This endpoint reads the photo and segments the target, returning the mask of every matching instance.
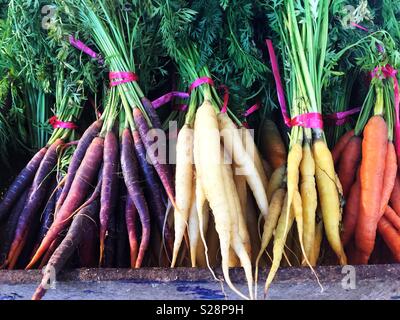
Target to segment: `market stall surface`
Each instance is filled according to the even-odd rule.
[[[44,299],[67,300],[97,300],[106,299],[129,300],[137,299],[152,300],[213,299],[218,300],[239,298],[225,285],[215,280],[207,269],[176,268],[176,269],[145,268],[136,270],[120,269],[82,269],[61,272],[57,278],[53,289],[49,289]],[[316,271],[323,289],[322,293],[315,277],[308,268],[289,268],[280,270],[269,291],[267,299],[364,299],[379,299],[400,300],[400,264],[393,265],[347,266],[318,267]],[[0,271],[0,300],[11,300],[30,299],[41,278],[40,270],[18,271]],[[231,271],[233,281],[242,292],[246,292],[247,286],[244,280],[244,275],[241,269],[235,269]],[[265,270],[258,286],[259,298],[263,298],[263,291],[265,276]],[[221,273],[217,269],[217,276],[222,278]]]

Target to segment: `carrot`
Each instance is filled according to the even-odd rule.
[[[29,190],[27,188],[19,198],[13,207],[4,227],[2,231],[0,245],[1,250],[0,251],[0,269],[3,268],[3,264],[6,260],[8,253],[14,238],[15,232],[18,222],[21,213],[25,205]]]
[[[393,188],[390,198],[390,205],[395,211],[396,212],[400,212],[400,177],[398,174],[395,179],[394,187]]]
[[[322,219],[316,223],[315,238],[313,250],[311,258],[310,257],[310,262],[311,266],[315,266],[317,263],[319,256],[321,246],[323,235],[323,223]]]
[[[275,170],[285,164],[287,159],[287,153],[285,145],[278,129],[275,123],[272,120],[266,119],[261,123],[261,138],[260,149],[263,156],[272,167],[274,171]]]
[[[361,191],[360,200],[360,210],[355,232],[355,237],[359,260],[358,263],[362,264],[366,264],[373,249],[375,240],[378,219],[380,212],[381,198],[381,194],[383,186],[384,174],[388,140],[388,130],[385,120],[380,116],[374,116],[369,119],[364,129],[362,148],[362,158],[360,172]]]
[[[187,225],[188,235],[190,247],[190,252],[191,266],[196,268],[196,258],[198,245],[199,241],[200,233],[199,219],[197,211],[196,203],[195,188],[195,184],[193,184],[192,189],[192,202],[190,206],[189,215]]]
[[[60,209],[66,198],[70,190],[71,186],[76,174],[79,167],[83,159],[88,148],[93,140],[98,134],[102,128],[103,122],[100,118],[94,122],[86,129],[84,133],[80,139],[69,164],[63,191],[59,197],[56,206],[56,212]]]
[[[268,180],[266,172],[264,168],[264,166],[263,161],[255,143],[253,137],[248,129],[244,127],[241,127],[241,135],[243,144],[246,151],[253,160],[255,166],[260,174],[260,176],[263,182],[264,188],[266,191],[268,184]]]
[[[101,267],[110,268],[115,267],[116,245],[116,225],[115,212],[114,212],[110,215],[108,224],[107,235],[104,242],[104,252]]]
[[[88,206],[99,198],[100,196],[102,184],[102,175],[103,171],[101,166],[99,172],[96,187],[86,199],[74,212],[78,212]],[[38,268],[40,269],[44,267],[48,262],[50,258],[59,245],[62,241],[65,236],[66,232],[66,230],[62,230],[57,236],[55,240],[54,239],[45,253]]]
[[[146,155],[146,150],[137,130],[131,130],[134,143],[135,149],[139,164],[145,180],[145,192],[146,196],[151,197],[152,201],[149,201],[149,209],[151,214],[154,214],[157,225],[166,243],[167,250],[170,255],[172,254],[173,242],[173,234],[168,224],[164,224],[166,216],[166,207],[163,198],[165,192],[153,167],[148,161]]]
[[[302,207],[302,211],[304,227],[304,232],[302,232],[301,244],[304,245],[304,253],[307,258],[310,259],[313,250],[315,234],[315,226],[317,203],[317,195],[315,179],[315,163],[312,154],[309,142],[306,140],[303,146],[303,156],[300,165],[300,171],[301,175],[300,182],[300,188]]]
[[[273,172],[273,170],[271,166],[266,160],[262,159],[262,163],[264,171],[266,175],[267,179],[270,179]]]
[[[28,269],[35,264],[62,230],[69,225],[71,216],[81,204],[93,186],[91,185],[97,174],[103,159],[103,152],[104,140],[97,136],[91,143],[79,168],[66,198],[55,218],[54,222],[43,240],[34,256],[26,268]]]
[[[54,218],[54,211],[57,198],[60,194],[62,189],[59,189],[55,190],[57,187],[57,180],[55,180],[55,181],[50,189],[48,193],[48,200],[42,215],[40,219],[41,222],[39,231],[36,240],[36,244],[35,246],[32,254],[34,254],[39,246],[45,235],[53,222]]]
[[[133,201],[138,212],[140,218],[142,229],[142,237],[136,262],[135,268],[139,268],[143,262],[144,256],[148,248],[150,239],[150,216],[146,200],[140,185],[140,181],[138,161],[135,154],[133,138],[129,129],[125,128],[122,133],[121,152],[121,165],[125,183],[129,194]]]
[[[128,232],[128,236],[130,248],[130,262],[131,268],[135,268],[138,252],[139,247],[137,231],[136,232],[137,216],[137,210],[133,202],[132,198],[131,198],[128,193],[126,201],[125,214],[126,224]]]
[[[85,233],[93,227],[95,216],[98,211],[98,201],[94,201],[88,206],[83,209],[74,217],[70,227],[66,236],[51,257],[43,273],[44,275],[40,284],[33,295],[32,300],[40,300],[46,292],[49,281],[51,281],[65,265],[68,260],[75,251],[77,247],[81,242]]]
[[[361,190],[360,177],[360,173],[358,169],[355,183],[353,185],[350,190],[349,195],[344,208],[343,227],[341,237],[343,245],[346,246],[352,237],[353,237],[357,222],[359,211],[360,205],[359,205]]]
[[[381,217],[378,223],[378,230],[386,244],[390,249],[396,262],[400,262],[400,235],[399,231],[395,229],[388,219],[384,216],[382,217]]]
[[[256,268],[255,271],[255,294],[257,294],[258,272],[259,262],[271,239],[275,228],[278,222],[279,218],[283,213],[287,211],[286,207],[288,203],[286,190],[280,188],[274,193],[270,202],[269,214],[265,220],[264,223],[260,249],[255,263]]]
[[[282,165],[282,166],[276,169],[275,170],[272,174],[267,188],[267,196],[268,200],[270,200],[275,192],[277,190],[280,188],[283,182],[285,176],[286,170],[286,165]]]
[[[343,151],[345,147],[349,141],[354,135],[354,130],[349,130],[351,131],[346,132],[337,142],[333,149],[332,150],[332,156],[335,166],[336,166],[339,161]]]
[[[175,194],[173,181],[169,166],[158,159],[155,152],[150,152],[154,149],[153,144],[154,136],[153,136],[156,132],[151,131],[142,113],[138,108],[134,108],[132,112],[139,133],[147,152],[147,155],[151,161],[158,174],[170,200],[174,207],[176,207],[175,200]],[[162,148],[164,146],[159,146]],[[167,150],[166,149],[161,150]]]
[[[233,284],[230,279],[228,262],[232,234],[231,235],[232,224],[228,199],[223,178],[222,165],[220,162],[220,137],[217,117],[210,101],[206,100],[197,110],[195,121],[195,138],[194,149],[198,148],[198,152],[194,151],[200,158],[195,160],[196,170],[200,170],[202,179],[201,180],[203,190],[212,210],[215,223],[215,227],[219,237],[220,249],[222,260],[222,269],[225,280],[231,289],[242,298],[247,299]]]
[[[195,186],[195,194],[194,194],[196,202],[196,211],[198,215],[199,226],[200,232],[200,237],[202,240],[199,244],[197,250],[197,258],[200,267],[209,266],[210,264],[208,257],[208,248],[205,237],[208,229],[209,219],[209,206],[202,187],[201,179],[201,175],[199,171],[196,171]],[[198,156],[194,155],[194,159],[198,159]]]
[[[285,208],[286,210],[282,211],[282,212],[278,221],[277,226],[275,231],[273,249],[273,260],[272,265],[268,274],[264,290],[264,295],[266,295],[270,285],[280,265],[287,237],[293,223],[294,219],[294,211],[292,206],[289,211]],[[294,190],[293,195],[298,192],[297,190]],[[289,200],[285,202],[290,203]],[[289,195],[286,196],[289,197]]]
[[[247,182],[252,191],[258,206],[261,212],[261,215],[266,216],[268,213],[268,200],[266,194],[267,180],[263,168],[259,169],[253,161],[252,157],[247,152],[244,147],[240,136],[240,132],[226,113],[218,113],[218,119],[219,127],[223,143],[226,150],[235,163],[237,164],[240,170],[240,174],[245,174]]]
[[[251,300],[253,297],[253,283],[251,259],[250,237],[249,236],[246,223],[241,208],[240,202],[234,182],[232,168],[230,164],[223,163],[222,175],[227,197],[231,222],[231,239],[232,243],[231,246],[240,261],[240,263],[244,269],[246,278],[248,283],[249,294]],[[223,161],[223,151],[221,151],[221,161]]]
[[[141,100],[143,106],[145,110],[151,121],[153,128],[157,128],[158,129],[162,128],[161,122],[159,117],[156,112],[153,106],[151,101],[147,98],[146,97],[142,97]]]
[[[10,210],[19,197],[24,191],[31,183],[34,178],[37,171],[44,157],[47,152],[47,148],[45,147],[38,151],[25,167],[14,180],[8,189],[2,200],[0,204],[0,222],[8,217]]]
[[[287,163],[287,201],[288,203],[286,207],[286,213],[285,215],[289,220],[290,214],[289,212],[291,209],[294,193],[298,189],[299,181],[299,168],[301,163],[302,157],[302,146],[299,140],[293,144],[289,151]],[[289,232],[289,230],[286,231]]]
[[[104,245],[107,229],[108,231],[110,216],[114,214],[117,196],[117,191],[118,185],[117,186],[118,149],[118,140],[113,130],[106,133],[104,141],[103,164],[103,175],[102,173],[103,180],[101,189],[99,218],[100,224],[99,228],[100,236],[99,235],[100,244],[99,265],[103,262]]]
[[[259,224],[258,222],[259,214],[255,204],[254,198],[250,192],[246,192],[247,196],[246,202],[246,206],[243,211],[244,216],[245,214],[246,223],[250,238],[251,248],[251,259],[252,263],[255,263],[259,252],[261,247],[261,240]]]
[[[347,199],[348,194],[352,185],[353,185],[356,175],[356,171],[359,165],[361,158],[361,147],[362,141],[361,137],[353,136],[348,142],[344,148],[341,157],[339,161],[338,174],[339,179],[342,185],[344,198]]]
[[[341,208],[333,161],[331,154],[326,144],[323,140],[318,139],[313,141],[313,154],[316,167],[316,179],[321,210],[326,234],[329,243],[338,258],[341,265],[345,265],[347,261],[340,238],[340,232],[339,227],[341,219]]]
[[[184,235],[189,217],[190,208],[192,203],[195,204],[192,200],[193,196],[194,179],[193,166],[193,130],[186,125],[184,125],[178,134],[176,149],[176,169],[175,178],[176,200],[176,208],[174,212],[174,219],[175,239],[171,267],[175,266],[176,261],[178,254]]]
[[[21,213],[15,233],[15,237],[10,249],[7,260],[9,261],[8,268],[10,269],[14,268],[18,258],[26,242],[31,225],[38,210],[39,210],[46,195],[48,185],[50,184],[49,174],[56,164],[57,160],[57,153],[58,149],[63,143],[62,139],[58,139],[49,147],[37,171],[28,195],[24,208]]]
[[[389,142],[387,146],[387,150],[385,162],[385,166],[383,182],[383,187],[381,197],[380,209],[380,213],[379,218],[383,215],[388,204],[395,184],[396,177],[398,165],[397,164],[397,158],[395,148],[393,142]]]
[[[385,218],[400,232],[400,216],[389,206],[387,206],[384,213]]]

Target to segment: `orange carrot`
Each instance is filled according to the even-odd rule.
[[[400,217],[390,206],[386,206],[385,213],[384,211],[384,216],[400,233]]]
[[[286,148],[280,133],[275,123],[271,120],[265,119],[261,125],[261,135],[260,150],[264,159],[270,164],[273,170],[277,169],[279,167],[285,163],[287,158],[287,153]]]
[[[400,232],[393,227],[393,226],[388,219],[384,216],[379,220],[378,225],[378,230],[382,237],[385,242],[391,251],[396,262],[400,262]]]
[[[358,262],[361,264],[367,264],[375,242],[377,224],[381,201],[381,195],[382,191],[388,139],[388,131],[386,123],[381,116],[375,115],[369,119],[364,129],[364,136],[362,144],[362,158],[360,172],[361,191],[360,200],[360,210],[355,232],[355,237],[358,256]]]
[[[335,166],[337,164],[339,160],[343,150],[349,141],[354,135],[354,130],[350,130],[341,137],[337,142],[332,151],[332,155],[334,162]]]
[[[348,194],[352,185],[353,185],[356,175],[356,171],[359,165],[361,158],[361,147],[362,141],[361,137],[353,136],[348,142],[345,146],[339,161],[338,176],[343,188],[343,196],[347,199]]]
[[[393,188],[390,198],[390,205],[394,210],[395,212],[400,213],[400,177],[398,174],[395,179],[394,187]]]
[[[356,225],[359,212],[359,203],[361,190],[360,185],[360,174],[358,169],[356,180],[350,190],[349,195],[344,208],[343,224],[343,228],[341,237],[343,245],[346,246],[353,235]]]
[[[393,142],[389,142],[387,148],[386,161],[384,174],[383,187],[381,195],[381,200],[380,211],[378,219],[379,220],[385,212],[385,210],[389,202],[395,183],[398,165],[397,164],[397,158],[395,148]]]

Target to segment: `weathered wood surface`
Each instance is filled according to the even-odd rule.
[[[237,299],[238,297],[224,284],[215,280],[207,269],[178,268],[174,269],[145,268],[136,270],[118,269],[81,269],[63,272],[58,276],[55,289],[50,289],[44,299],[68,300],[66,299],[78,300],[82,299],[89,300],[114,299],[122,300],[143,299],[178,299]],[[295,268],[281,269],[273,283],[266,299],[385,299],[400,300],[400,265],[391,265],[358,266],[353,269],[343,269],[339,266],[325,267],[320,267],[316,269],[319,279],[324,290],[322,292],[314,276],[308,268]],[[37,270],[21,271],[0,271],[0,300],[15,299],[29,299],[34,291],[41,278],[41,272]],[[247,287],[242,270],[236,269],[231,270],[232,280],[242,292],[246,293]],[[259,298],[263,298],[263,290],[266,271],[264,270],[258,285]],[[221,272],[217,269],[217,276],[221,277]]]

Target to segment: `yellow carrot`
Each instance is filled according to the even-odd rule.
[[[270,201],[275,191],[281,187],[286,173],[286,164],[278,168],[272,173],[267,189],[267,197],[269,201]]]
[[[175,171],[176,208],[174,212],[174,221],[175,237],[171,267],[175,266],[180,247],[185,233],[192,201],[193,179],[193,130],[186,125],[184,125],[178,135],[176,150],[176,173]]]
[[[341,265],[347,264],[347,259],[343,249],[340,237],[340,230],[339,230],[341,218],[341,208],[339,195],[336,183],[336,176],[334,168],[332,156],[324,141],[320,140],[313,141],[313,152],[316,168],[316,179],[321,209],[326,235],[329,243],[338,258]]]
[[[246,151],[244,147],[240,136],[240,132],[226,113],[219,113],[218,118],[219,126],[223,143],[226,150],[233,160],[240,168],[240,172],[234,172],[237,174],[245,174],[247,182],[253,193],[258,206],[263,216],[268,215],[268,202],[266,194],[266,187],[267,183],[264,171],[260,172],[257,168],[253,160]]]
[[[314,244],[316,211],[317,207],[317,194],[315,180],[315,165],[310,146],[307,140],[303,146],[303,155],[300,167],[301,178],[300,189],[303,214],[304,229],[302,233],[302,240],[306,257],[310,259]]]

